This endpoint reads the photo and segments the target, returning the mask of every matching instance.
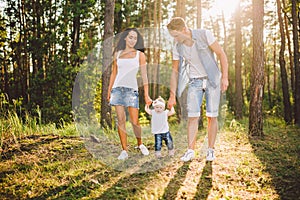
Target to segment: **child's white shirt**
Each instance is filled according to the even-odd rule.
[[[151,114],[152,116],[151,121],[151,125],[152,133],[155,134],[165,133],[169,131],[168,119],[168,115],[169,109],[168,111],[167,109],[160,113],[158,113],[154,110],[151,110]]]

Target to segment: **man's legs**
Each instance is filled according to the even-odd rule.
[[[196,138],[198,130],[198,123],[200,115],[201,107],[203,96],[204,91],[203,88],[203,80],[201,79],[192,79],[194,80],[190,80],[189,84],[187,101],[188,119],[187,135],[188,139],[188,149],[187,151],[181,159],[181,160],[186,162],[191,160],[195,157],[195,153],[194,151],[196,142]]]
[[[208,134],[208,148],[214,148],[214,146],[217,134],[218,128],[218,122],[217,117],[210,117],[206,118],[208,119],[208,128],[207,126]]]
[[[207,126],[208,132],[208,147],[206,159],[208,161],[213,161],[215,159],[214,150],[214,146],[217,134],[218,128],[218,124],[217,117],[208,117],[208,128]]]
[[[189,117],[188,120],[188,148],[194,150],[195,148],[197,132],[198,132],[198,125],[199,117]]]

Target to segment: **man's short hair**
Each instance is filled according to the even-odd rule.
[[[186,24],[183,18],[179,17],[175,17],[173,18],[172,18],[170,22],[169,22],[167,26],[168,30],[172,30],[181,31],[185,26],[186,28]]]

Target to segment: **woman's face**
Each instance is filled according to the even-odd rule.
[[[137,38],[138,36],[136,32],[132,30],[132,31],[129,32],[125,39],[126,43],[126,46],[130,48],[132,48],[136,45],[137,41]]]

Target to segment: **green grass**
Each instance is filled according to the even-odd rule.
[[[261,138],[252,138],[247,136],[247,120],[238,121],[230,119],[226,121],[223,129],[218,135],[216,146],[216,153],[217,159],[213,162],[205,162],[204,158],[200,151],[197,152],[197,159],[187,163],[179,162],[179,156],[185,150],[185,141],[181,144],[175,144],[179,154],[164,164],[162,167],[151,171],[118,171],[114,165],[108,166],[95,154],[88,151],[86,147],[86,140],[77,133],[75,125],[69,124],[59,129],[52,125],[42,125],[30,118],[23,122],[13,115],[8,118],[1,120],[1,146],[0,175],[0,199],[122,199],[256,199],[299,199],[300,160],[299,162],[300,148],[299,129],[291,126],[285,126],[281,120],[271,118],[266,120],[264,130],[265,136]],[[162,161],[152,160],[153,150],[153,138],[146,127],[144,127],[144,142],[149,148],[152,155],[148,158],[139,157],[142,163],[139,167],[146,167],[151,164],[157,164]],[[186,140],[185,127],[173,126],[171,128],[175,141]],[[120,150],[116,131],[111,131],[106,135],[113,146]],[[198,138],[197,146],[200,150],[205,137],[204,130],[200,130]],[[129,140],[131,154],[134,154],[135,140],[131,134]],[[90,128],[87,132],[97,133],[97,129]],[[94,144],[100,148],[101,144]]]

